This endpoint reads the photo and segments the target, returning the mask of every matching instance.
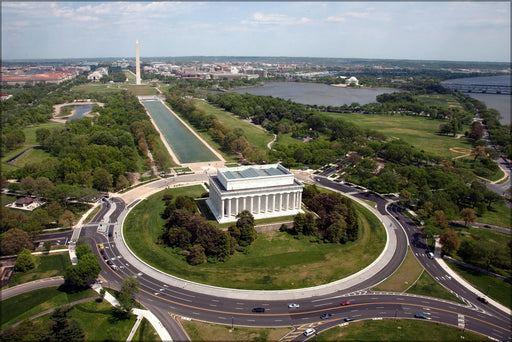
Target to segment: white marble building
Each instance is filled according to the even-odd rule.
[[[303,184],[296,180],[292,173],[278,163],[268,165],[255,165],[230,168],[221,168],[217,170],[217,175],[209,177],[210,191],[207,204],[219,223],[232,222],[236,221],[236,215],[243,210],[249,210],[253,215],[255,219],[259,219],[282,216],[295,215],[301,211],[301,204]]]

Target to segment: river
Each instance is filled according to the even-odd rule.
[[[486,104],[487,108],[492,108],[498,110],[502,117],[499,121],[503,124],[511,124],[511,108],[512,96],[510,95],[483,93],[465,93],[468,95]],[[510,74],[505,76],[492,76],[480,77],[460,78],[447,80],[442,82],[442,83],[476,84],[474,83],[489,85],[511,85],[511,78]]]
[[[374,102],[376,102],[376,96],[382,94],[396,92],[396,89],[370,88],[345,88],[316,83],[279,82],[265,83],[263,87],[240,88],[232,91],[239,93],[247,93],[255,95],[270,96],[282,98],[287,100],[289,99],[297,103],[328,106],[341,106],[345,104],[349,105],[356,102],[362,105]]]

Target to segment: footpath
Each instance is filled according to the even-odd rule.
[[[137,315],[137,319],[126,341],[128,342],[132,341],[133,337],[139,326],[143,318],[146,318],[151,324],[159,336],[162,341],[168,341],[172,342],[173,340],[168,332],[159,320],[153,313],[148,310],[137,309],[133,309],[132,312],[133,314]],[[104,299],[108,302],[113,306],[119,306],[120,304],[116,298],[107,291],[105,293]],[[102,288],[99,284],[92,285],[92,289],[99,293]]]

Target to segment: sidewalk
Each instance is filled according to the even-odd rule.
[[[440,252],[441,254],[441,244],[439,243],[439,239],[436,239],[435,251],[434,256],[435,254],[435,259],[444,271],[450,275],[454,279],[467,289],[472,292],[479,297],[486,297],[491,305],[492,305],[511,316],[512,314],[512,310],[499,303],[488,297],[486,295],[475,288],[473,286],[451,269],[441,257]]]
[[[132,329],[128,337],[127,342],[131,341],[143,317],[145,318],[150,322],[162,341],[168,341],[172,342],[173,340],[168,332],[159,320],[153,313],[148,310],[137,309],[133,309],[132,313],[138,316],[137,321]],[[116,298],[107,291],[106,290],[104,299],[108,302],[113,306],[119,306],[120,304]],[[96,284],[92,286],[92,289],[99,293],[102,288],[100,285]]]

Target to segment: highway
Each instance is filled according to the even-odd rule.
[[[86,237],[101,261],[102,271],[100,275],[107,283],[108,287],[119,289],[123,276],[135,274],[141,283],[138,300],[158,317],[175,340],[188,340],[177,321],[178,317],[187,318],[227,325],[270,327],[295,326],[297,330],[284,339],[300,341],[307,338],[301,333],[311,326],[320,332],[335,325],[344,324],[344,319],[350,317],[356,320],[390,318],[413,318],[416,313],[425,313],[427,319],[472,330],[499,340],[507,340],[510,335],[511,317],[490,305],[486,305],[476,300],[476,296],[446,274],[433,259],[426,258],[426,244],[412,221],[402,213],[398,206],[379,196],[346,185],[333,182],[323,177],[316,177],[314,181],[321,186],[333,189],[362,199],[374,201],[380,214],[395,222],[397,243],[391,262],[378,272],[351,287],[319,295],[301,296],[299,289],[296,299],[284,294],[282,299],[271,299],[262,292],[260,296],[251,291],[230,297],[223,295],[213,287],[208,291],[197,292],[182,282],[169,281],[169,277],[156,273],[142,272],[129,261],[132,257],[122,247],[120,232],[122,219],[126,212],[126,203],[120,198],[105,199],[102,208],[90,223],[82,229],[82,236]],[[469,305],[462,305],[433,298],[405,294],[373,293],[368,289],[388,277],[399,267],[406,253],[408,243],[421,264],[434,278]],[[266,308],[264,313],[252,313],[254,307]],[[333,316],[323,321],[319,316],[330,312]],[[340,306],[341,301],[352,301],[350,306]],[[287,308],[291,302],[299,304],[299,308]],[[99,243],[103,244],[104,252],[100,253]],[[132,199],[129,205],[133,206],[138,201]],[[107,260],[113,264],[108,266]]]

